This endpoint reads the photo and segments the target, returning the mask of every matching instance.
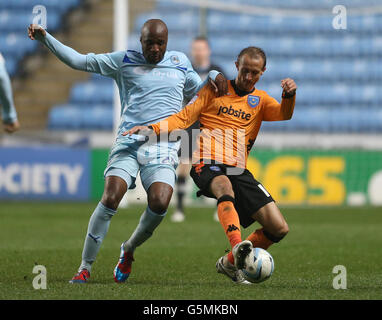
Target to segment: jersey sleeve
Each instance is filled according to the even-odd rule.
[[[63,62],[72,68],[78,70],[98,73],[105,76],[114,77],[123,61],[124,53],[123,51],[103,54],[93,54],[95,53],[82,54],[60,42],[47,32],[45,37],[38,36],[38,40],[47,46],[49,50]]]
[[[77,70],[86,71],[86,55],[78,53],[77,51],[65,45],[56,39],[51,35],[47,31],[45,37],[39,36],[35,37],[40,41],[59,59],[67,65],[72,68]]]
[[[193,68],[189,60],[187,58],[187,70],[185,83],[184,90],[184,96],[186,100],[189,100],[193,98],[198,92],[208,81],[208,79],[205,80],[207,81],[202,82],[201,78]]]
[[[272,97],[267,94],[263,95],[264,102],[264,106],[263,121],[276,121],[289,120],[292,116],[294,108],[295,102],[295,95],[290,98],[283,98],[280,104],[276,99]]]
[[[122,63],[125,53],[124,51],[117,51],[117,52],[102,54],[95,54],[91,53],[87,55],[87,71],[100,74],[108,77],[115,78]]]
[[[209,87],[203,87],[201,91],[188,103],[188,105],[179,112],[155,124],[150,125],[158,136],[162,132],[171,132],[177,129],[185,129],[187,128],[200,118],[201,113],[204,107],[209,104],[214,95]]]
[[[0,53],[0,107],[2,108],[1,113],[3,122],[7,123],[11,123],[17,120],[17,115],[13,99],[11,83],[9,76],[6,70],[5,63]]]

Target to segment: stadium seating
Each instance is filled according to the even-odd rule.
[[[72,88],[70,95],[70,100],[72,103],[79,104],[109,104],[111,105],[113,101],[113,83],[110,81],[106,82],[102,81],[103,82],[91,82],[79,83]]]
[[[18,63],[22,60],[24,56],[35,51],[38,46],[36,42],[28,40],[26,29],[29,24],[33,22],[34,14],[32,9],[36,6],[45,6],[47,13],[47,29],[51,32],[55,32],[62,24],[62,17],[72,8],[81,4],[81,0],[68,0],[64,1],[60,0],[14,0],[10,1],[0,1],[0,30],[2,30],[2,35],[0,38],[0,51],[5,58],[7,70],[11,76],[15,75],[18,68]]]
[[[113,113],[110,104],[106,105],[81,105],[81,107],[76,104],[65,104],[63,105],[58,105],[52,108],[49,116],[48,127],[49,129],[64,130],[82,130],[86,129],[93,130],[104,130],[112,128],[113,124]]]
[[[231,34],[242,33],[246,33],[253,28],[255,33],[260,32],[263,34],[282,35],[292,32],[296,35],[302,34],[323,33],[332,33],[333,29],[332,24],[333,16],[319,16],[297,17],[283,16],[285,17],[275,16],[255,16],[246,14],[236,15],[231,15],[233,13],[212,11],[208,16],[208,29],[211,34],[219,33],[223,31]],[[371,17],[353,16],[349,16],[347,23],[347,28],[350,32],[365,33],[373,33],[377,34],[381,32],[382,28],[382,15],[376,15]]]
[[[260,16],[230,11],[210,9],[206,11],[206,25],[213,55],[213,61],[221,66],[228,78],[234,78],[236,73],[234,61],[242,48],[251,45],[261,46],[267,53],[267,70],[257,87],[279,99],[281,95],[280,80],[286,77],[294,78],[299,86],[295,113],[292,120],[287,122],[263,123],[264,131],[313,132],[382,132],[382,91],[380,85],[382,78],[382,18],[382,14],[362,15],[348,15],[347,30],[335,30],[332,25],[333,15],[332,8],[339,3],[334,0],[317,1],[299,0],[257,0],[255,6],[272,9],[320,10],[321,14],[325,9],[328,14],[298,16],[277,14]],[[65,128],[61,109],[68,108],[67,128],[102,129],[96,119],[102,115],[111,119],[112,114],[113,87],[111,80],[94,74],[88,83],[79,83],[74,86],[70,94],[68,105],[53,107],[48,126],[53,129],[61,129]],[[128,49],[140,50],[139,35],[142,24],[149,18],[161,18],[167,23],[169,30],[168,50],[176,50],[188,53],[192,38],[198,34],[202,16],[199,9],[189,4],[174,3],[168,0],[158,0],[156,10],[139,15],[134,22],[134,27],[129,36]],[[352,9],[381,4],[379,0],[348,0],[346,6]],[[254,6],[254,0],[231,0],[228,5]],[[87,120],[79,116],[75,118],[73,108],[81,109],[81,114],[88,114]],[[112,128],[112,120],[108,126],[102,126],[107,130]]]

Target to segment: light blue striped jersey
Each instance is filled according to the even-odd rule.
[[[183,53],[176,51],[166,51],[163,59],[157,65],[147,64],[142,53],[136,51],[128,50],[104,54],[87,54],[86,69],[90,72],[94,72],[112,78],[116,81],[119,91],[121,103],[121,117],[118,134],[137,125],[146,125],[157,122],[181,110],[183,106],[183,99],[191,99],[206,82],[202,83],[198,74],[194,71],[188,58]]]

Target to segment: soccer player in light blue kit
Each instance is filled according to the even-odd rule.
[[[61,60],[74,69],[98,73],[115,79],[119,89],[122,109],[120,123],[116,140],[110,152],[108,163],[104,173],[105,179],[104,193],[101,200],[90,218],[82,256],[82,261],[78,272],[70,282],[75,283],[86,283],[90,276],[91,267],[107,232],[111,219],[115,213],[122,198],[126,191],[135,187],[136,175],[140,172],[141,181],[148,195],[148,205],[141,217],[138,225],[129,239],[122,243],[120,257],[114,272],[114,280],[118,283],[126,281],[130,274],[135,249],[149,238],[165,216],[172,194],[176,178],[175,169],[178,163],[177,153],[179,146],[179,142],[156,143],[142,146],[145,142],[142,136],[125,137],[120,134],[135,126],[153,123],[165,118],[181,110],[184,98],[191,99],[208,80],[203,83],[184,54],[176,51],[166,51],[168,35],[167,25],[159,19],[150,19],[143,26],[141,32],[142,53],[129,50],[103,54],[91,54],[83,55],[59,42],[38,25],[30,25],[28,29],[29,38],[41,41],[45,45]],[[227,92],[225,77],[213,70],[208,77],[215,81],[219,95]]]
[[[6,69],[5,62],[3,57],[0,52],[0,106],[2,107],[1,111],[1,115],[5,132],[12,133],[19,129],[19,124],[13,98],[11,82],[8,74]]]

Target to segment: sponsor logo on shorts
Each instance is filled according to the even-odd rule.
[[[173,159],[169,157],[164,157],[166,158],[160,159],[160,163],[163,164],[169,164],[174,165],[175,162],[174,159]]]
[[[219,171],[221,171],[221,168],[217,166],[213,166],[209,167],[210,170],[218,172]]]

